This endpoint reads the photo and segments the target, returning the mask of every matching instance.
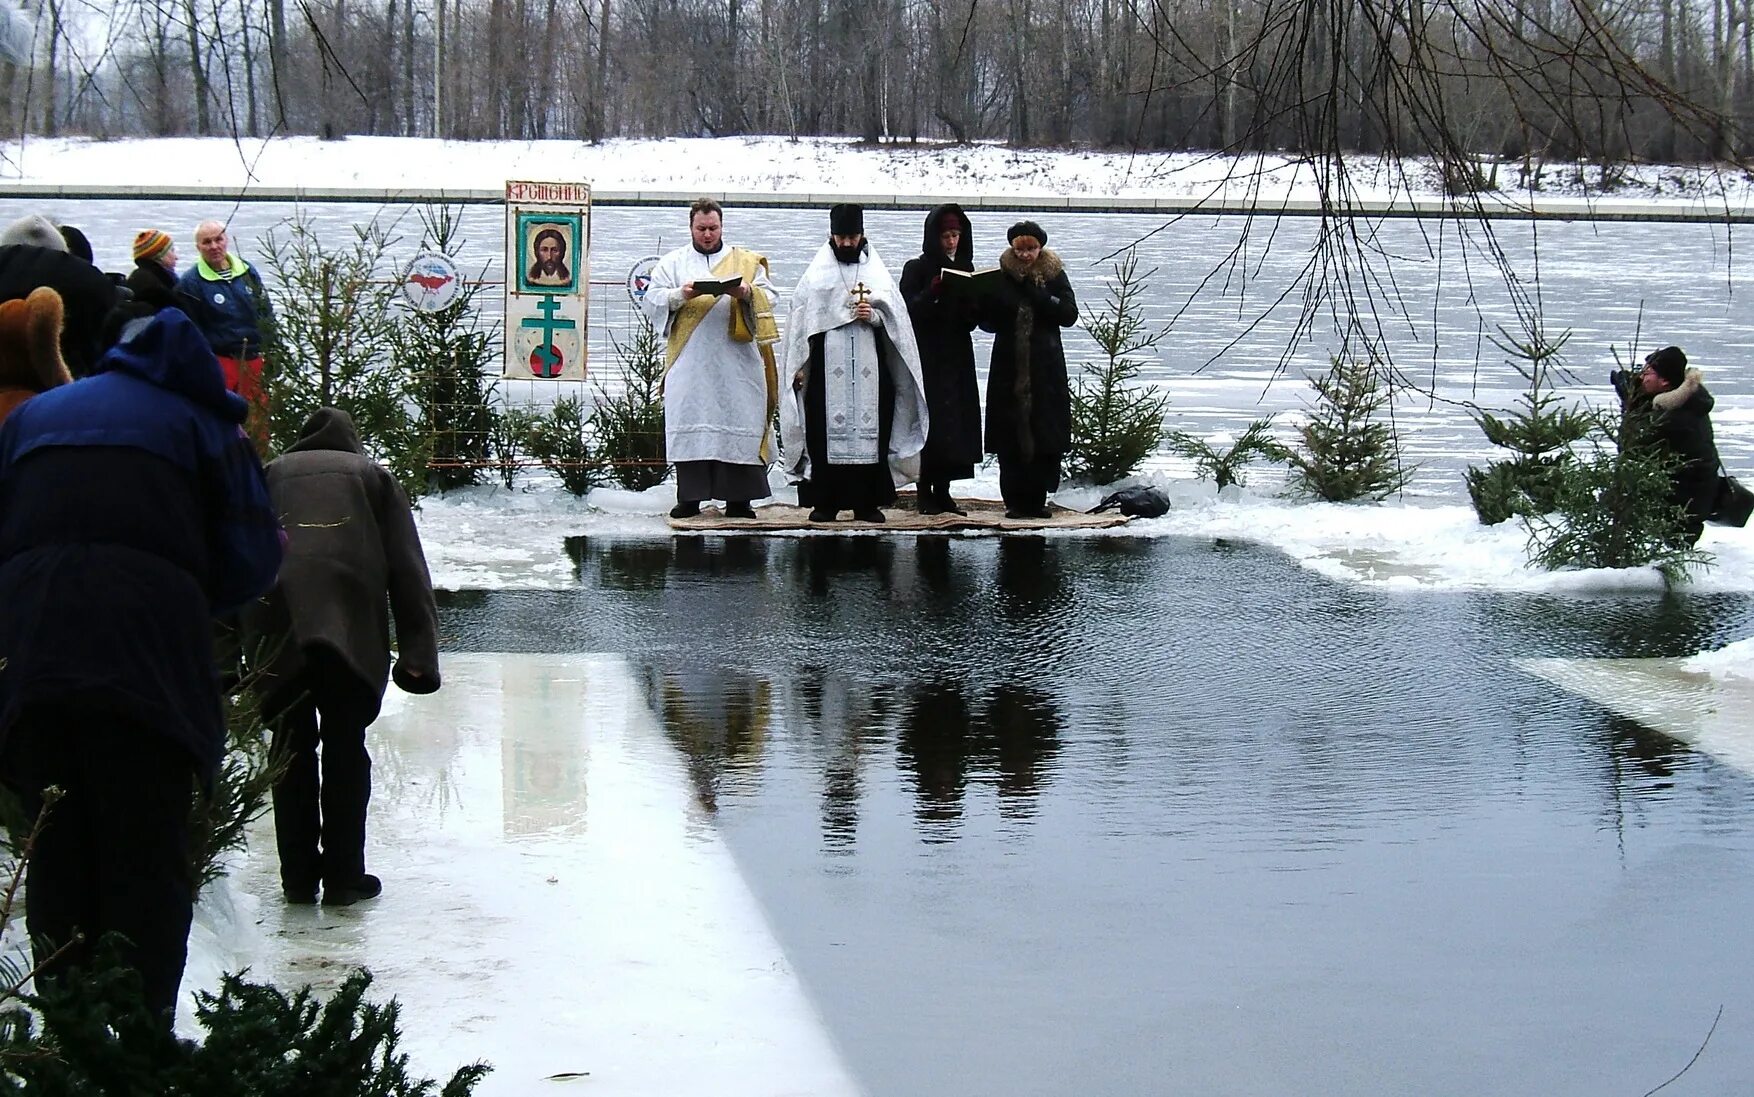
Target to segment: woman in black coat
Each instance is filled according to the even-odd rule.
[[[957,204],[946,204],[931,210],[925,221],[922,254],[904,265],[899,287],[908,309],[919,350],[930,421],[920,472],[918,506],[920,514],[967,513],[958,508],[948,489],[952,480],[973,478],[975,465],[982,460],[979,394],[971,335],[977,319],[973,308],[942,296],[942,268],[973,271],[969,220]]]
[[[1046,232],[1033,221],[1022,221],[1008,231],[1009,246],[999,259],[1002,272],[995,289],[983,302],[979,326],[995,335],[987,388],[986,448],[999,458],[1001,492],[1010,518],[1046,518],[1046,495],[1059,487],[1062,458],[1070,444],[1070,395],[1060,329],[1077,323],[1076,299],[1060,258],[1045,248]]]

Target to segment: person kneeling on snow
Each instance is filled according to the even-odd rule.
[[[288,531],[287,557],[273,590],[243,615],[246,651],[260,676],[263,713],[273,731],[273,749],[288,765],[273,791],[273,814],[284,898],[294,904],[316,903],[319,885],[326,905],[347,905],[379,895],[382,881],[365,871],[365,829],[370,790],[370,762],[364,732],[376,718],[392,671],[389,617],[394,612],[398,653],[393,672],[395,683],[408,693],[432,693],[439,688],[436,609],[429,574],[407,495],[389,472],[365,455],[354,423],[344,410],[322,407],[305,422],[295,443],[267,466],[271,498]]]
[[[1655,438],[1681,462],[1671,474],[1671,502],[1685,510],[1685,520],[1681,532],[1687,545],[1696,545],[1702,534],[1704,521],[1711,516],[1717,504],[1719,459],[1709,415],[1715,400],[1703,385],[1701,371],[1687,368],[1687,357],[1680,347],[1668,346],[1647,355],[1642,369],[1631,374],[1615,371],[1611,376],[1624,406],[1635,409],[1648,404]]]

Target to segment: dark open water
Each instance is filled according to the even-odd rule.
[[[857,1077],[878,1097],[924,1094],[1643,1094],[1683,1067],[1724,1010],[1704,1055],[1667,1093],[1754,1093],[1754,785],[1748,776],[1519,672],[1520,657],[1683,655],[1750,635],[1754,601],[1734,595],[1591,600],[1374,591],[1330,584],[1270,551],[1221,541],[825,538],[574,541],[580,588],[561,592],[463,592],[442,596],[445,644],[455,650],[619,652],[644,669],[651,703]]]

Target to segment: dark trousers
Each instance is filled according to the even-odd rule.
[[[1007,509],[1015,511],[1037,511],[1045,506],[1047,494],[1058,488],[1060,481],[1061,454],[1038,455],[1029,461],[1020,457],[999,454],[1001,494]]]
[[[273,789],[272,806],[282,885],[288,895],[312,895],[320,883],[327,885],[354,883],[365,873],[365,833],[370,790],[371,760],[365,744],[365,731],[377,714],[377,698],[332,654],[321,648],[305,651],[306,665],[301,675],[274,699],[267,713],[273,731],[272,750],[287,766]]]
[[[188,824],[196,776],[196,761],[181,747],[151,729],[108,715],[67,708],[36,709],[15,723],[8,736],[2,763],[5,783],[19,795],[28,818],[34,820],[43,807],[42,789],[55,784],[65,792],[50,810],[26,868],[26,921],[37,965],[48,964],[37,978],[43,986],[78,978],[78,970],[89,967],[99,938],[114,932],[126,939],[119,959],[140,974],[146,1007],[170,1028],[186,959],[193,900]],[[82,938],[51,962],[51,956],[78,935]]]

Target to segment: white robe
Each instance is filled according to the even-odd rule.
[[[841,264],[826,243],[818,251],[794,291],[783,335],[785,354],[780,383],[787,387],[781,401],[782,467],[798,479],[810,476],[806,436],[805,390],[791,380],[808,366],[811,336],[824,333],[828,454],[846,456],[848,464],[881,460],[887,464],[896,487],[916,481],[929,423],[918,349],[908,313],[894,281],[877,252],[869,246],[858,264]],[[875,454],[877,386],[871,368],[886,368],[894,384],[895,404],[887,454]],[[866,299],[875,313],[871,325],[853,319],[855,299],[848,289],[861,283],[870,291]],[[877,363],[873,328],[878,326],[900,355]]]
[[[738,343],[728,337],[733,296],[721,296],[690,336],[667,373],[664,385],[666,457],[670,462],[710,460],[742,465],[765,465],[759,451],[767,426],[767,385],[764,365],[756,342]],[[690,244],[665,255],[655,267],[640,306],[660,335],[667,339],[676,313],[685,304],[681,288],[690,281],[713,279],[712,269],[728,255],[729,244],[711,256],[702,255]],[[778,300],[764,270],[757,274],[756,285]]]

